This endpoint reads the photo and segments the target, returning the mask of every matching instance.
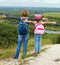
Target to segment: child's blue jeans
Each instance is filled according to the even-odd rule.
[[[16,54],[15,54],[14,58],[18,58],[19,56],[20,51],[22,44],[23,41],[23,53],[26,54],[27,52],[27,48],[29,35],[28,33],[26,36],[20,35],[18,35],[18,45],[16,50]]]
[[[41,46],[42,38],[42,34],[35,34],[35,51],[36,53],[41,52]]]

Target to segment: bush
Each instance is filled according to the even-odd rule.
[[[17,33],[18,35],[17,30],[17,22],[14,22],[10,21],[10,22],[7,20],[0,20],[0,48],[5,48],[14,47],[12,46],[16,45],[17,41]],[[49,40],[50,41],[51,40],[50,44],[51,43],[56,44],[56,43],[60,43],[60,35],[56,34],[46,34],[46,32],[43,36],[43,39],[44,44],[47,42],[44,42],[44,41]],[[30,24],[29,28],[30,30],[30,37],[29,35],[30,39],[32,37],[33,39],[34,33],[34,24]],[[47,41],[48,44],[50,42]]]
[[[17,26],[12,24],[9,24],[6,22],[2,23],[0,23],[0,32],[1,30],[0,35],[0,48],[4,47],[5,48],[6,48],[10,47],[16,44],[17,42]]]
[[[49,43],[56,44],[60,43],[60,34],[44,34],[43,37],[43,39],[48,40],[48,39],[52,41],[48,42]],[[45,43],[46,43],[46,42],[45,41]]]
[[[60,35],[58,35],[57,40],[58,45],[60,42]]]

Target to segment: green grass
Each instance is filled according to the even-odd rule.
[[[60,18],[60,12],[46,12],[48,13],[43,13],[43,16],[47,16],[56,17]]]
[[[52,26],[47,26],[46,24],[45,29],[48,30],[60,31],[60,26],[58,27],[54,25]]]
[[[0,59],[3,59],[13,57],[14,53],[15,55],[16,47],[12,47],[14,48],[9,48],[5,49],[5,48],[0,49]],[[29,52],[34,49],[34,38],[33,38],[29,40],[28,46],[28,50],[27,51]],[[44,40],[43,43],[44,46],[45,42],[47,43],[51,41],[47,40],[49,41]],[[33,56],[35,55],[30,54],[28,55],[26,56],[28,57]],[[21,49],[21,53],[23,53],[23,49]],[[22,48],[23,48],[23,47],[22,46]]]
[[[15,53],[16,52],[16,46],[15,47],[13,47],[14,45],[13,44],[15,44],[16,45],[17,42],[17,21],[13,21],[13,20],[0,19],[0,30],[1,30],[1,33],[0,33],[0,61],[1,59],[6,59],[6,58],[9,58],[12,57]],[[57,42],[60,43],[60,34],[58,35],[58,34],[45,34],[43,35],[43,39],[42,39],[42,47],[43,45],[47,45],[47,44],[56,44]],[[47,13],[43,13],[43,16],[50,17],[49,19],[51,19],[51,21],[56,21],[57,22],[60,23],[60,12],[47,12]],[[32,24],[29,27],[30,28],[30,35],[31,35],[30,39],[29,38],[28,49],[27,50],[29,52],[34,49],[34,46],[35,44],[34,44],[34,38],[33,37],[34,35],[33,35],[33,28],[34,28],[34,25]],[[60,27],[57,27],[53,25],[53,26],[49,26],[47,25],[45,26],[45,29],[48,29],[48,30],[60,30]],[[25,56],[24,55],[21,56],[23,59],[28,57],[33,56],[33,57],[36,57],[38,55],[29,54]],[[11,48],[5,48],[5,44],[6,46],[9,47],[7,46],[7,42],[9,43],[9,46],[12,45],[12,47]],[[22,51],[23,49],[21,49],[21,53],[23,53],[23,51]],[[60,59],[56,59],[56,61],[59,61]],[[41,50],[44,52],[46,49]],[[2,36],[2,34],[5,35],[5,37],[4,36]],[[4,31],[2,31],[4,29]],[[12,31],[14,31],[13,33]],[[3,45],[1,45],[2,43]],[[6,26],[4,27],[4,26]],[[10,36],[12,36],[10,37]],[[6,37],[8,37],[6,38]],[[5,27],[6,27],[6,28]],[[10,31],[11,31],[11,32]],[[6,34],[6,35],[5,34]],[[13,35],[14,35],[14,36]],[[9,42],[10,41],[10,42]],[[23,48],[23,47],[22,47]]]
[[[4,49],[6,48],[0,48],[0,60],[3,59],[12,57],[15,53],[16,52],[16,48],[17,44],[15,47]],[[42,46],[45,45],[56,43],[57,43],[57,37],[60,35],[50,34],[45,34],[44,36],[43,34],[42,42]],[[30,38],[29,40],[27,52],[31,52],[30,51],[35,49],[34,46],[35,45],[34,42],[34,38]],[[38,55],[29,54],[26,56],[25,57],[36,56]],[[23,47],[22,45],[21,53],[23,53]],[[24,57],[25,56],[21,56],[23,59]],[[46,49],[42,50],[43,51]]]
[[[60,37],[59,34],[57,35],[57,34],[44,34],[42,39],[42,47],[43,45],[48,45],[48,44],[56,44],[57,42],[60,42],[59,40],[60,40]],[[0,48],[0,61],[1,59],[9,58],[12,57],[15,53],[16,52],[16,47],[17,45],[15,45],[15,47],[12,46],[11,48]],[[34,47],[35,44],[34,44],[34,37],[33,37],[29,39],[29,42],[28,42],[28,48],[27,48],[27,52],[30,52],[32,50],[36,49]],[[35,55],[29,54],[26,57],[34,56]],[[21,50],[21,53],[23,53],[23,45]],[[56,39],[59,39],[59,40]],[[24,55],[23,58],[24,58]],[[43,51],[44,51],[44,50]],[[36,56],[36,55],[35,56]]]
[[[0,60],[3,59],[7,58],[12,57],[15,52],[15,51],[14,47],[13,49],[0,49]]]

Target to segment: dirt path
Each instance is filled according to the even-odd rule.
[[[49,49],[47,49],[43,52],[42,52],[36,57],[32,57],[22,60],[20,59],[16,60],[11,58],[3,60],[0,61],[0,65],[38,65],[36,64],[41,65],[60,65],[60,44],[55,44],[57,45],[47,46],[42,47],[42,49],[47,48]],[[49,47],[51,48],[48,48]]]
[[[26,65],[38,65],[36,64],[41,65],[60,65],[60,44],[56,45],[58,44],[51,46],[52,47],[48,49],[44,52],[43,52],[40,54],[35,58],[33,58],[26,63]]]

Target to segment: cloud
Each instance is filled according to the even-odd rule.
[[[40,2],[40,0],[15,0],[18,2],[30,2],[28,3],[33,2]]]
[[[4,0],[0,0],[0,2],[6,1]]]
[[[19,3],[17,2],[22,2],[33,3],[31,2],[36,3],[46,3],[50,4],[55,3],[60,3],[60,0],[0,0],[0,2],[14,2]]]
[[[30,1],[28,0],[21,0],[25,2]]]
[[[35,2],[40,2],[40,0],[35,0]]]
[[[0,6],[33,6],[31,7],[38,6],[36,7],[45,6],[43,7],[48,6],[53,6],[51,7],[55,6],[53,7],[57,6],[58,7],[59,6],[60,8],[60,0],[0,0]]]
[[[59,0],[45,0],[45,3],[52,4],[56,4],[60,2]]]
[[[33,0],[33,2],[45,3],[51,4],[55,4],[60,3],[60,0]],[[30,0],[30,1],[31,1],[32,0]]]
[[[14,0],[17,2],[29,2],[29,0]]]

